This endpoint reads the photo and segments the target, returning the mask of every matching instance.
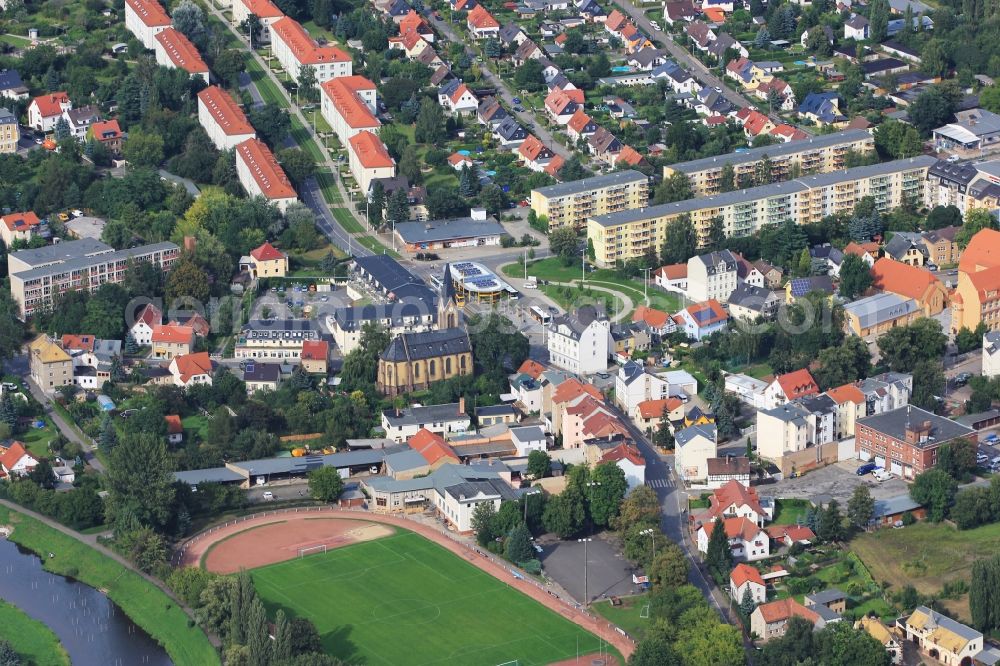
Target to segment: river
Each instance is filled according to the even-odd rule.
[[[103,594],[85,584],[45,571],[38,556],[6,539],[0,537],[0,597],[18,607],[28,615],[44,623],[57,635],[75,666],[131,666],[135,665],[168,666],[172,663],[165,651],[144,631],[132,622],[120,608]]]

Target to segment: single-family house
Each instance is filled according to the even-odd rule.
[[[706,481],[708,476],[708,460],[717,457],[718,453],[717,444],[717,427],[713,424],[706,425],[696,425],[681,429],[674,434],[675,442],[675,453],[674,466],[679,477],[686,481]]]
[[[729,595],[739,605],[748,593],[753,603],[760,604],[766,602],[766,586],[758,569],[746,563],[737,563],[730,575]]]

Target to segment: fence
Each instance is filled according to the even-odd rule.
[[[482,557],[508,573],[513,577],[530,584],[575,612],[587,617],[596,623],[601,624],[635,644],[635,639],[625,631],[584,607],[573,599],[568,599],[532,577],[527,573],[474,544],[470,544],[447,530],[443,530],[405,514],[391,514],[394,518],[428,527],[447,537],[453,542]],[[348,507],[320,506],[318,507],[295,507],[254,513],[236,518],[208,528],[185,540],[175,548],[172,560],[173,566],[180,566],[185,554],[191,545],[214,533],[232,526],[260,518],[300,512],[359,513],[369,514],[376,523],[379,517],[362,507]]]

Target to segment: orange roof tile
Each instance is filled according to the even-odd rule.
[[[421,428],[417,433],[408,439],[407,443],[410,448],[417,451],[431,466],[443,458],[451,458],[458,462],[458,457],[453,450],[440,435],[433,433],[425,428]]]
[[[620,10],[616,9],[609,14],[605,20],[605,27],[614,31],[618,31],[629,21]]]
[[[760,573],[756,568],[745,563],[738,563],[731,573],[730,578],[732,585],[738,588],[747,582],[751,582],[763,586],[765,585]]]
[[[254,130],[243,111],[230,94],[218,86],[209,86],[198,93],[199,102],[207,108],[216,124],[220,126],[224,133],[229,136],[244,135],[254,135]]]
[[[563,92],[573,101],[578,104],[582,105],[585,101],[585,94],[583,90],[578,88],[562,88]]]
[[[641,321],[654,328],[661,328],[666,325],[669,317],[669,313],[641,305],[639,305],[633,314],[632,322],[637,322]]]
[[[61,339],[61,347],[65,350],[81,350],[93,352],[96,338],[92,335],[82,335],[64,334]]]
[[[271,24],[271,33],[285,43],[295,59],[302,65],[315,65],[336,62],[351,62],[351,56],[339,48],[332,46],[318,46],[298,22],[288,17],[283,17]]]
[[[399,34],[404,35],[412,31],[421,32],[426,35],[431,31],[430,27],[421,15],[412,9],[399,21]]]
[[[175,366],[182,382],[186,384],[191,378],[197,375],[211,375],[213,370],[212,362],[208,352],[199,352],[175,357],[172,362]]]
[[[554,43],[558,45],[562,45],[568,38],[568,33],[561,33],[554,38]]]
[[[192,344],[194,337],[194,330],[191,326],[175,325],[171,325],[157,325],[153,327],[152,340],[155,343]]]
[[[517,374],[526,374],[533,379],[538,379],[542,372],[546,371],[546,366],[531,359],[526,359],[517,370]]]
[[[1000,231],[989,229],[983,229],[974,235],[961,255],[959,263],[959,270],[968,273],[972,273],[993,267],[1000,266]]]
[[[731,517],[707,523],[703,526],[706,532],[710,537],[719,524],[722,524],[728,539],[734,539],[738,538],[744,541],[751,541],[759,536],[763,530],[747,517]]]
[[[596,412],[605,408],[602,401],[588,394],[587,394],[576,404],[566,409],[566,413],[570,415],[579,416],[585,419],[588,418]]]
[[[679,398],[667,398],[663,399],[648,400],[638,403],[639,412],[642,419],[660,418],[666,413],[673,411],[683,404]]]
[[[186,71],[191,74],[208,74],[209,68],[202,58],[197,49],[185,35],[173,28],[167,28],[154,36],[175,66]]]
[[[34,98],[32,103],[36,105],[42,117],[49,117],[61,115],[62,111],[61,104],[68,104],[70,101],[66,92],[56,92],[54,93],[41,95]]]
[[[630,146],[625,145],[616,158],[616,162],[623,162],[631,166],[635,166],[641,163],[645,158],[637,151]]]
[[[97,121],[92,124],[88,130],[89,135],[100,141],[107,141],[123,137],[117,118],[104,121]]]
[[[601,462],[616,462],[623,459],[629,460],[633,465],[640,466],[645,466],[645,459],[636,447],[623,443],[604,453],[601,458]]]
[[[266,199],[281,199],[296,198],[297,194],[279,163],[270,150],[263,142],[253,137],[235,146],[236,157],[244,163]]]
[[[23,457],[27,456],[32,457],[27,452],[23,444],[18,441],[14,441],[0,456],[0,466],[7,470],[11,470]]]
[[[519,146],[518,151],[521,156],[529,162],[533,162],[541,158],[551,157],[552,153],[538,138],[533,135],[529,135],[525,141]]]
[[[342,116],[347,125],[354,129],[373,129],[382,125],[359,95],[361,91],[376,90],[376,85],[363,76],[353,75],[346,77],[340,77],[328,80],[321,85],[322,90],[326,93],[338,114]]]
[[[39,225],[40,221],[36,214],[32,211],[13,213],[0,217],[0,221],[12,232],[27,231]]]
[[[709,299],[709,300],[689,306],[686,310],[698,324],[701,327],[706,327],[721,321],[725,321],[729,318],[728,314],[716,299]],[[699,319],[696,313],[709,310],[713,315],[706,319]]]
[[[567,107],[574,103],[566,91],[558,89],[553,89],[546,98],[544,103],[547,109],[556,115],[562,115],[567,112]]]
[[[603,400],[603,396],[597,388],[590,384],[584,384],[575,378],[571,378],[560,384],[553,393],[552,398],[553,405],[569,401],[585,394],[589,395],[599,400]]]
[[[875,262],[872,268],[873,279],[873,286],[877,289],[893,293],[917,300],[923,297],[928,287],[934,284],[941,284],[937,277],[927,270],[902,263],[887,257],[883,257]]]
[[[879,247],[878,243],[873,242],[859,243],[852,241],[843,249],[843,254],[852,254],[858,256],[862,256],[867,253],[874,257],[878,256]]]
[[[748,506],[760,515],[765,514],[755,489],[746,487],[735,480],[730,480],[714,492],[710,499],[709,514],[717,517],[723,514],[726,509],[731,506]]]
[[[395,166],[395,162],[382,142],[376,135],[368,131],[361,131],[349,140],[352,151],[364,168],[390,168]]]
[[[544,168],[544,172],[553,177],[553,178],[557,177],[558,173],[565,163],[565,161],[563,157],[559,155],[554,155],[552,159]]]
[[[604,437],[614,434],[620,434],[624,436],[628,436],[629,432],[616,416],[602,411],[593,414],[584,420],[582,430],[583,434],[593,437]]]
[[[777,376],[776,379],[784,394],[788,400],[794,400],[805,396],[819,394],[819,389],[814,379],[807,369],[803,368],[796,371]]]
[[[471,165],[474,161],[468,156],[457,152],[452,154],[448,157],[448,161],[450,165],[455,166],[469,164]]]
[[[574,130],[575,132],[579,133],[583,131],[591,121],[590,116],[584,112],[582,108],[578,108],[568,122],[567,127]]]
[[[802,605],[793,598],[784,599],[761,604],[758,608],[765,622],[769,624],[785,621],[794,616],[801,617],[814,624],[819,620],[818,614]]]
[[[468,24],[473,26],[478,29],[483,29],[499,27],[498,21],[481,5],[477,5],[467,16],[467,20]]]
[[[318,360],[327,361],[329,354],[329,343],[324,340],[307,340],[302,343],[301,356],[301,360]]]
[[[709,7],[702,10],[708,20],[714,23],[723,23],[726,17],[724,12],[719,8]]]
[[[239,0],[247,8],[248,12],[254,14],[260,19],[278,18],[285,15],[271,0]]]
[[[687,263],[681,263],[679,264],[665,265],[655,271],[653,275],[661,275],[670,280],[677,280],[687,278]]]
[[[271,261],[284,260],[286,255],[269,243],[266,240],[263,244],[250,251],[250,256],[259,261]]]
[[[151,328],[155,325],[160,324],[162,320],[162,311],[152,303],[147,303],[137,316],[135,323],[143,322],[144,323]]]
[[[181,417],[178,415],[165,415],[164,418],[167,424],[168,434],[183,434],[183,427]]]
[[[143,23],[148,27],[159,27],[171,25],[171,20],[161,5],[155,0],[126,0],[126,5],[132,9]]]
[[[852,402],[856,404],[864,404],[866,401],[864,395],[856,385],[852,384],[846,384],[829,390],[825,393],[838,404],[843,404],[847,402]]]

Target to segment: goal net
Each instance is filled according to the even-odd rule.
[[[311,547],[300,548],[298,551],[299,559],[309,555],[320,553],[326,553],[328,548],[326,544],[319,544],[321,545],[309,546]]]

